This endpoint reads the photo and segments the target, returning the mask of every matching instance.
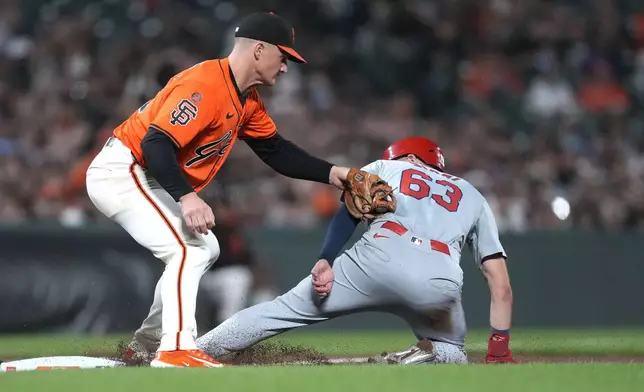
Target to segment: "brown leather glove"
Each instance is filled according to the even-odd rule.
[[[357,219],[361,219],[364,217],[374,217],[389,212],[395,212],[396,208],[396,200],[391,187],[382,179],[379,176],[354,168],[349,171],[345,185],[345,189],[343,193],[343,199],[350,214]]]

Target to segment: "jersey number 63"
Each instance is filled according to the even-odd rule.
[[[401,193],[419,200],[430,197],[440,206],[451,212],[455,212],[458,210],[463,194],[460,188],[452,183],[445,180],[435,180],[427,174],[421,171],[414,169],[407,169],[402,172],[400,187]],[[445,195],[431,194],[430,182],[447,187],[448,189]]]

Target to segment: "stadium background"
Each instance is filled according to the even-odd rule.
[[[508,250],[515,294],[516,326],[607,326],[644,325],[644,307],[636,300],[644,296],[638,264],[644,223],[644,5],[635,0],[550,1],[478,0],[424,1],[419,0],[175,1],[1,0],[0,5],[0,311],[0,332],[127,332],[137,327],[147,312],[161,265],[93,209],[84,191],[84,170],[114,127],[158,90],[176,72],[202,60],[227,55],[236,21],[247,12],[270,9],[292,20],[297,30],[296,45],[310,64],[291,67],[275,88],[260,90],[281,133],[306,149],[339,164],[360,166],[377,158],[392,140],[417,134],[435,139],[444,148],[449,172],[471,181],[489,199]],[[266,297],[289,288],[310,270],[323,237],[325,224],[337,206],[338,194],[330,187],[286,179],[272,172],[243,143],[236,146],[216,181],[205,192],[205,199],[217,209],[220,224],[235,227],[243,234],[226,246],[241,245],[247,254],[238,261],[253,268],[257,291]],[[466,275],[465,304],[471,326],[486,326],[488,309],[486,288],[468,256],[462,261]],[[379,314],[329,324],[354,328],[399,326],[400,322]],[[202,305],[203,329],[213,324],[207,303]]]

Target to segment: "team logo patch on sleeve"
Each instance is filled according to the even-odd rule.
[[[171,115],[170,124],[174,126],[178,124],[178,125],[185,126],[191,121],[196,118],[198,113],[198,107],[189,100],[184,99],[177,104],[177,108],[172,111]]]

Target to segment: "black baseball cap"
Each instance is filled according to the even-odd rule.
[[[240,23],[235,32],[235,37],[240,37],[252,39],[269,43],[278,47],[292,61],[300,63],[306,63],[303,57],[294,49],[295,31],[289,22],[284,18],[271,12],[269,13],[258,12],[245,17]]]

